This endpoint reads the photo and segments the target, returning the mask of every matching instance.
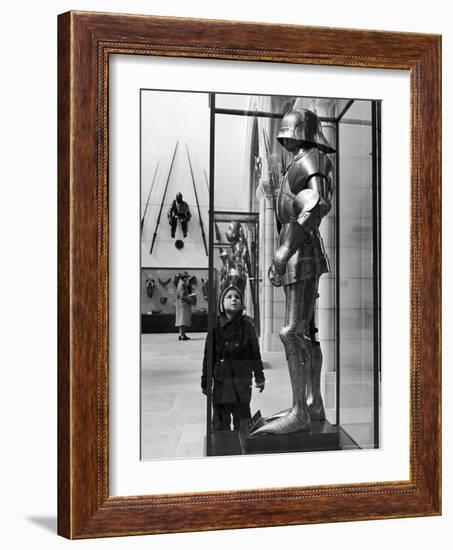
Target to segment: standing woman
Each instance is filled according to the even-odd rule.
[[[180,278],[177,286],[176,299],[176,307],[175,326],[179,328],[179,341],[191,340],[186,334],[186,330],[191,326],[192,303],[188,284],[189,276],[188,272],[184,272]]]

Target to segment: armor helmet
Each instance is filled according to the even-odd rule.
[[[335,149],[329,144],[322,131],[321,123],[317,115],[312,111],[305,109],[289,110],[284,116],[277,138],[280,144],[284,147],[288,149],[287,145],[291,144],[298,145],[310,145],[315,147],[327,154],[334,153]]]
[[[228,229],[225,234],[228,241],[228,242],[233,243],[238,241],[241,235],[241,231],[242,227],[240,223],[236,221],[231,221],[229,225]]]
[[[178,192],[176,196],[176,200],[179,204],[180,203],[183,201],[183,197],[182,193]]]

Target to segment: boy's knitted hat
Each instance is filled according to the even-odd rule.
[[[243,310],[244,308],[244,300],[243,295],[240,289],[235,285],[230,284],[223,289],[220,295],[219,302],[219,310],[220,314],[225,315],[225,311],[223,303],[226,295],[229,290],[235,290],[239,295],[241,300],[242,308]]]

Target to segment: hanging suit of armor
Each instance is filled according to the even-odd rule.
[[[280,331],[280,337],[286,352],[292,390],[292,405],[290,409],[266,418],[264,424],[253,431],[252,435],[269,434],[281,434],[310,429],[311,421],[325,420],[325,413],[321,394],[320,381],[322,362],[322,352],[316,337],[314,313],[320,275],[329,271],[329,263],[319,231],[321,222],[331,209],[332,187],[332,164],[326,153],[334,152],[323,135],[319,118],[309,110],[290,111],[284,116],[277,139],[294,157],[281,182],[276,201],[277,217],[281,224],[278,246],[274,253],[272,265],[269,271],[269,279],[274,286],[283,286],[286,299],[285,324]]]
[[[180,221],[184,239],[186,236],[187,238],[188,224],[191,218],[191,214],[189,206],[183,199],[183,195],[179,192],[176,196],[176,200],[173,201],[170,209],[167,215],[171,229],[171,237],[175,238],[178,220]]]

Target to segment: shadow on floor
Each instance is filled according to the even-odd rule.
[[[53,533],[57,533],[57,518],[54,516],[30,516],[25,518],[30,522],[35,524],[44,529]]]

